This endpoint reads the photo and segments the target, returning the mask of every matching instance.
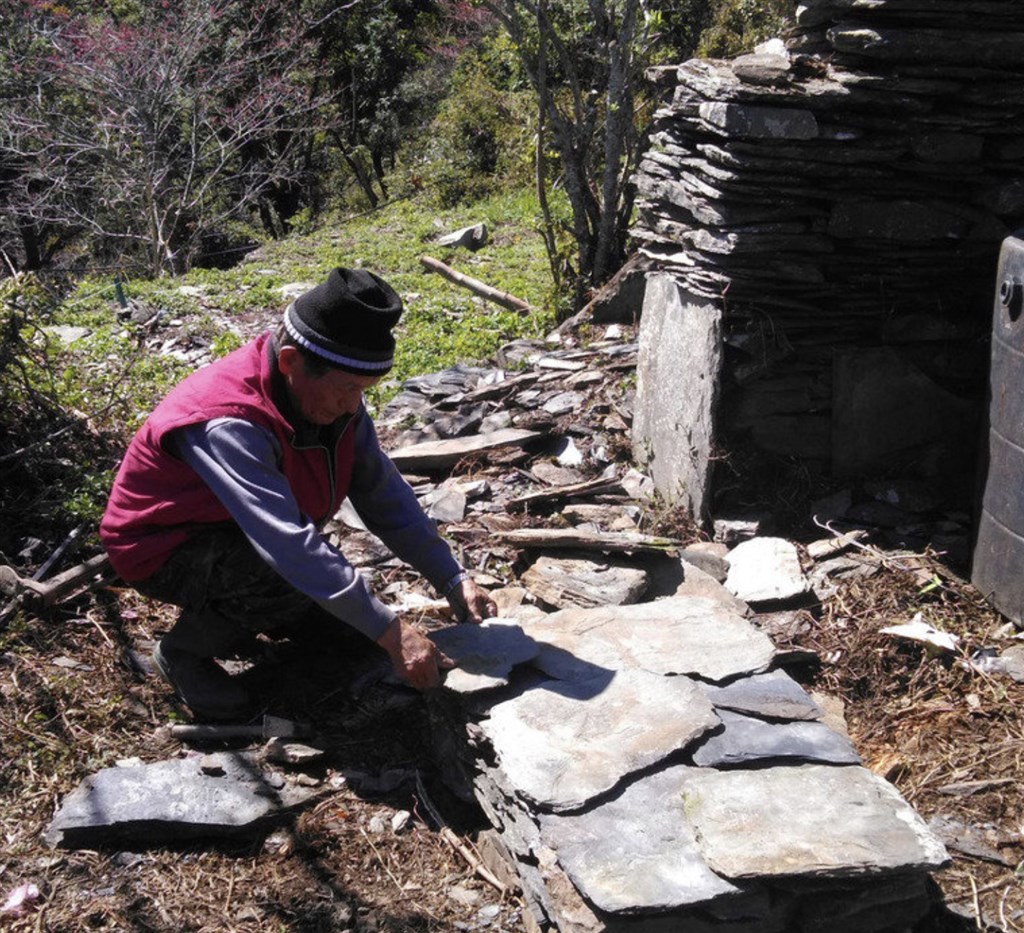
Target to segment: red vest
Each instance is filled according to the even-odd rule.
[[[352,473],[355,425],[350,423],[330,452],[325,446],[295,447],[293,428],[274,402],[274,384],[283,392],[269,335],[264,334],[238,350],[188,376],[166,396],[135,435],[120,466],[99,531],[114,568],[125,581],[139,581],[154,573],[191,534],[211,524],[232,521],[226,509],[193,469],[165,449],[162,442],[174,429],[220,417],[242,418],[272,430],[282,450],[279,466],[288,481],[303,514],[319,525],[334,515],[348,492]]]

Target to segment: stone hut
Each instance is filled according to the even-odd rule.
[[[733,60],[694,60],[653,73],[667,93],[637,175],[638,216],[632,233],[648,280],[642,311],[634,447],[663,494],[704,517],[719,509],[712,468],[720,448],[793,458],[828,477],[907,476],[924,480],[961,509],[970,506],[984,425],[989,344],[996,270],[1001,242],[1024,222],[1024,5],[1017,0],[804,0],[790,34]]]

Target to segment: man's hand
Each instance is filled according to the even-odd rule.
[[[395,618],[377,642],[389,655],[395,673],[412,686],[421,690],[438,686],[440,682],[440,671],[453,668],[456,664],[445,655],[421,632],[399,618]]]
[[[458,621],[479,624],[486,618],[497,616],[497,609],[496,605],[487,592],[468,577],[457,585],[447,597],[453,611]]]

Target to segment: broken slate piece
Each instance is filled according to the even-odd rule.
[[[741,678],[724,685],[703,684],[706,693],[717,708],[752,714],[761,717],[771,719],[812,721],[821,719],[824,714],[823,710],[797,682],[784,671],[776,670]]]
[[[770,638],[747,621],[715,600],[702,597],[673,597],[629,606],[563,610],[524,625],[528,634],[544,644],[534,664],[550,676],[565,679],[585,676],[590,664],[611,670],[641,669],[660,674],[690,674],[715,682],[741,675],[767,671],[776,652]]]
[[[696,683],[683,677],[666,677],[638,670],[610,671],[592,665],[590,678],[572,682],[546,681],[509,700],[496,704],[480,725],[495,749],[499,764],[517,793],[535,804],[556,811],[574,809],[615,786],[624,776],[655,764],[719,724],[711,705]]]
[[[546,400],[542,405],[542,409],[550,414],[557,416],[563,415],[575,411],[579,411],[582,405],[583,397],[581,393],[572,391],[559,393]]]
[[[170,760],[140,766],[106,768],[86,778],[63,801],[43,837],[49,845],[67,848],[94,848],[110,844],[140,843],[155,844],[209,837],[247,837],[263,831],[277,818],[312,799],[314,791],[281,783],[278,775],[262,771],[252,756],[236,753],[219,754]]]
[[[725,898],[745,899],[739,887],[710,871],[700,854],[692,830],[683,811],[681,790],[688,768],[676,766],[645,777],[626,788],[619,797],[576,815],[540,815],[542,841],[556,851],[559,864],[584,896],[601,910],[613,913],[621,911],[668,910]],[[751,910],[754,917],[764,910]]]
[[[467,500],[466,494],[455,488],[449,488],[439,487],[429,493],[420,500],[426,514],[436,521],[444,523],[457,522],[461,521],[465,516]]]
[[[559,559],[542,556],[522,575],[521,582],[542,603],[559,609],[571,606],[591,607],[607,605],[623,605],[637,603],[648,588],[648,574],[642,569],[608,561],[595,561],[584,559]]]
[[[461,624],[429,632],[429,637],[442,652],[456,662],[457,667],[446,674],[444,684],[446,688],[463,694],[505,685],[514,666],[533,659],[541,647],[512,620],[489,619],[480,624]]]
[[[694,764],[703,767],[722,768],[740,766],[773,759],[795,759],[839,765],[862,763],[848,739],[819,722],[770,722],[727,710],[717,710],[725,729],[721,732],[710,736],[693,754]]]
[[[488,433],[437,441],[429,441],[401,448],[388,454],[400,471],[442,469],[452,466],[465,457],[480,454],[505,446],[521,446],[545,436],[540,432],[511,428]]]
[[[751,770],[692,769],[683,790],[685,812],[693,827],[701,853],[711,869],[732,880],[776,876],[800,876],[838,878],[937,870],[949,862],[945,847],[891,785],[865,768],[811,764]]]
[[[748,602],[776,602],[802,596],[808,592],[808,584],[801,567],[795,545],[785,539],[773,537],[757,537],[737,545],[728,554],[729,572],[724,585],[738,597]]]

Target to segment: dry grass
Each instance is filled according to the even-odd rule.
[[[823,606],[822,616],[806,641],[825,659],[813,686],[844,699],[851,738],[868,766],[892,782],[925,819],[943,817],[985,830],[985,839],[1002,860],[1001,864],[951,850],[953,864],[936,877],[947,901],[973,917],[979,929],[1024,930],[1024,892],[1017,868],[1024,859],[1024,810],[1017,786],[1024,748],[1021,713],[1024,685],[982,674],[967,663],[971,650],[999,643],[996,638],[1005,621],[986,604],[973,589],[952,579],[941,565],[931,564],[931,571],[945,581],[940,586],[921,587],[921,575],[900,569],[892,561],[873,577],[849,582]],[[959,654],[932,658],[923,646],[879,633],[882,627],[909,621],[918,612],[937,629],[962,636]]]

